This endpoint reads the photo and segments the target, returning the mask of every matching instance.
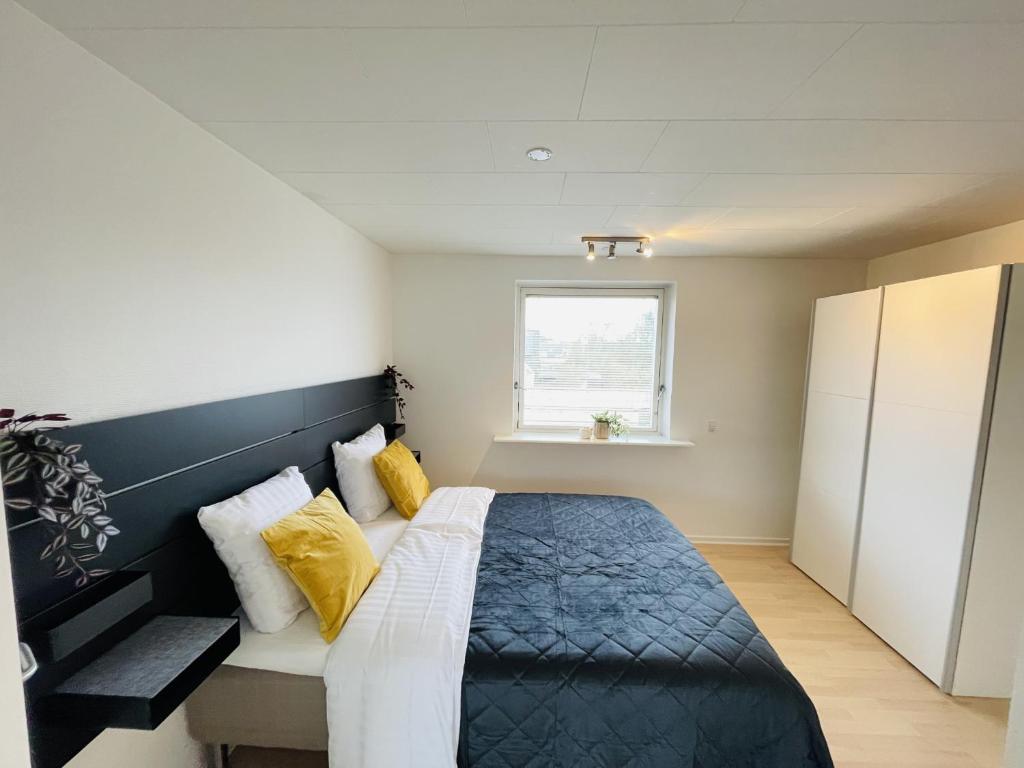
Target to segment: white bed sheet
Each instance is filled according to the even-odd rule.
[[[330,650],[324,678],[326,684],[330,764],[332,768],[454,768],[460,725],[462,675],[485,518],[495,491],[483,488],[439,488],[433,491],[381,566],[381,571],[359,601]]]
[[[285,629],[273,634],[260,633],[254,629],[241,609],[236,613],[240,618],[241,637],[239,646],[223,663],[231,666],[299,675],[323,677],[330,646],[320,637],[317,616],[308,607]],[[392,507],[375,520],[360,526],[377,560],[382,561],[407,528],[409,522]]]

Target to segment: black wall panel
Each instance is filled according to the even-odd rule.
[[[338,492],[330,443],[349,440],[378,423],[389,424],[395,420],[395,405],[382,375],[365,378],[236,399],[65,428],[53,436],[82,445],[81,455],[104,480],[109,515],[121,532],[111,538],[102,556],[90,563],[91,567],[146,572],[152,581],[153,601],[62,660],[45,664],[25,687],[30,707],[58,684],[155,614],[228,615],[239,605],[231,581],[196,519],[198,507],[228,498],[294,464],[301,468],[314,495],[327,487]],[[42,631],[73,616],[109,591],[104,578],[78,590],[71,579],[54,579],[52,564],[38,557],[49,539],[46,526],[30,512],[7,513],[20,638],[31,643]],[[30,715],[30,729],[37,766],[60,765],[97,734],[91,729],[72,729]]]

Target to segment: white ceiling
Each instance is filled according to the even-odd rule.
[[[210,131],[394,253],[582,255],[581,234],[642,234],[654,237],[658,255],[738,255],[866,258],[1024,217],[1024,0],[390,0],[21,0],[22,4]],[[555,151],[548,163],[529,162],[524,151],[540,144]]]

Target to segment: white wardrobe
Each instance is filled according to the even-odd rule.
[[[792,561],[850,608],[857,617],[945,691],[961,695],[1005,697],[1011,694],[1017,635],[1024,612],[1024,267],[993,267],[913,281],[817,302],[808,371],[801,470]]]
[[[863,475],[873,391],[882,288],[817,300],[815,304],[806,389],[800,476],[791,560],[846,606],[848,603],[860,512]]]

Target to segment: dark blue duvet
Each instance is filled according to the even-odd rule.
[[[491,506],[486,523],[464,674],[460,763],[475,768],[521,766],[569,766],[723,768],[831,768],[832,764],[813,704],[718,575],[667,519],[646,501],[623,497],[550,494],[497,494]]]

